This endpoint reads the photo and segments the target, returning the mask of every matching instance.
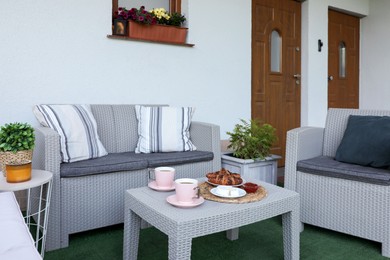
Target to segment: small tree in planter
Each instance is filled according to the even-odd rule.
[[[238,158],[245,159],[265,159],[265,157],[269,156],[271,148],[273,144],[277,139],[275,133],[276,129],[269,124],[265,124],[261,125],[258,120],[250,120],[250,122],[241,119],[241,124],[236,124],[232,132],[227,132],[228,135],[230,135],[230,145],[227,147],[233,149],[233,156]]]
[[[0,160],[2,172],[6,174],[6,165],[17,165],[22,164],[31,163],[32,158],[32,154],[35,143],[35,139],[34,128],[30,125],[26,123],[9,123],[11,124],[6,124],[0,128]]]
[[[230,137],[229,139],[230,143],[228,147],[233,150],[233,154],[228,154],[222,155],[222,166],[230,171],[240,173],[243,177],[254,178],[276,184],[277,176],[277,160],[281,156],[271,155],[270,152],[272,145],[276,142],[277,138],[275,133],[276,129],[269,124],[262,124],[257,120],[252,120],[248,121],[241,119],[241,124],[236,124],[232,132],[226,132]]]

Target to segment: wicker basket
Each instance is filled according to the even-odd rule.
[[[5,177],[6,173],[6,164],[8,164],[12,162],[19,162],[32,161],[33,150],[26,150],[22,151],[18,151],[17,153],[9,152],[0,152],[0,159],[1,169]]]

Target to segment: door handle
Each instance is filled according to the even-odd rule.
[[[299,85],[300,84],[300,80],[301,76],[300,74],[294,74],[293,76],[296,80],[295,81],[296,85]]]
[[[328,76],[328,81],[332,81],[333,80],[333,76],[329,75],[331,76]]]

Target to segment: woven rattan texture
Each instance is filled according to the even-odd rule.
[[[206,182],[204,182],[199,185],[200,193],[200,195],[205,199],[218,202],[225,203],[233,203],[237,204],[242,203],[246,203],[255,202],[261,200],[267,196],[267,192],[265,188],[261,185],[255,193],[247,193],[245,196],[237,198],[227,198],[219,197],[214,195],[209,191],[213,188],[215,188],[215,186],[211,185]]]
[[[145,220],[169,236],[169,259],[190,259],[191,253],[191,242],[192,238],[232,229],[283,214],[283,235],[285,259],[299,259],[299,197],[297,193],[266,183],[258,183],[267,189],[269,195],[264,199],[258,202],[238,204],[220,203],[212,201],[206,201],[198,207],[186,209],[174,207],[166,201],[167,196],[174,194],[174,192],[160,192],[154,191],[146,187],[126,191],[125,208],[124,251],[124,259],[137,259],[139,232],[141,218]]]
[[[342,109],[330,109],[327,118],[325,128],[304,127],[292,130],[287,133],[285,176],[285,187],[298,192],[301,198],[301,222],[322,227],[382,243],[382,255],[390,258],[390,187],[351,180],[322,176],[300,172],[296,170],[297,161],[323,155],[330,156],[334,155],[345,131],[348,118],[350,114],[359,115],[390,115],[390,111],[377,111]]]
[[[214,159],[212,164],[213,171],[220,170],[221,168],[221,158],[220,135],[220,131],[219,126],[208,123],[194,121],[191,123],[190,132],[191,140],[197,148],[197,150],[204,151],[213,151],[214,155]]]
[[[53,174],[52,192],[50,210],[46,240],[46,250],[60,248],[61,220],[61,197],[60,172],[60,166],[61,160],[59,135],[52,129],[45,127],[37,127],[35,130],[35,139],[36,137],[33,159],[33,168],[46,170],[52,172]]]
[[[134,106],[128,105],[92,105],[91,108],[97,122],[99,136],[104,146],[109,153],[134,151],[135,149],[138,138],[137,133],[137,120],[135,114],[135,110]]]
[[[146,186],[148,182],[147,176],[148,170],[125,172],[117,172],[108,174],[69,178],[60,178],[60,167],[61,161],[59,135],[52,129],[38,126],[35,130],[36,138],[33,160],[33,168],[47,170],[53,173],[53,184],[46,247],[48,251],[68,246],[70,234],[106,226],[123,222],[124,198],[125,189]],[[134,105],[90,105],[97,123],[97,128],[99,136],[106,149],[110,152],[134,151],[138,137],[137,132],[137,121],[135,115]],[[180,165],[170,165],[176,169],[176,178],[186,177],[195,178],[204,176],[209,172],[220,170],[220,147],[219,126],[211,124],[198,122],[192,122],[190,131],[192,140],[195,146],[200,150],[213,152],[215,158],[211,161]]]

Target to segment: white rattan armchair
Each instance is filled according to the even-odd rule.
[[[367,115],[390,116],[390,111],[359,110],[353,109],[329,109],[326,122],[325,128],[311,127],[303,127],[291,130],[287,134],[285,174],[285,188],[296,191],[300,194],[301,204],[301,222],[337,231],[375,241],[382,243],[382,255],[390,258],[390,186],[378,185],[364,182],[318,175],[297,171],[297,162],[322,155],[334,157],[337,149],[341,141],[346,128],[349,115]]]

